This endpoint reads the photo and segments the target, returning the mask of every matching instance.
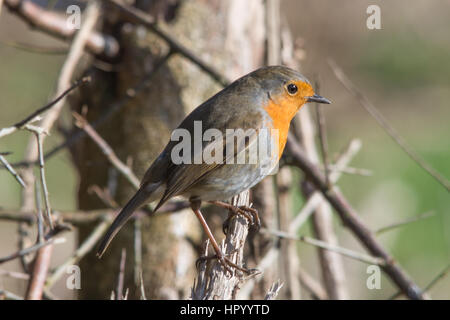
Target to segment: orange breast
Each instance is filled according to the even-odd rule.
[[[278,145],[279,149],[278,155],[278,159],[280,158],[283,152],[286,143],[291,120],[295,115],[299,107],[298,105],[288,98],[283,98],[285,99],[280,99],[276,102],[270,100],[268,105],[264,108],[272,120],[272,128],[278,131],[278,135],[279,141]]]

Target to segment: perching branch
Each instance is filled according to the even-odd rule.
[[[227,300],[234,299],[239,285],[243,280],[240,272],[234,269],[231,277],[219,261],[213,261],[211,266],[207,269],[207,261],[199,263],[199,269],[197,278],[192,289],[191,298],[194,300],[209,300],[214,299]],[[242,265],[244,244],[248,234],[249,221],[243,216],[238,214],[231,217],[229,221],[227,234],[220,248],[234,264]],[[232,206],[249,206],[249,191],[247,190],[234,197],[232,201]],[[205,255],[207,255],[208,243],[206,243]]]

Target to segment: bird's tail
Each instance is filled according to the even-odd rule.
[[[137,209],[146,202],[147,202],[152,192],[147,190],[142,186],[136,193],[129,201],[120,212],[115,219],[107,231],[100,244],[97,251],[97,255],[99,258],[103,255],[111,241],[121,228],[128,220]]]

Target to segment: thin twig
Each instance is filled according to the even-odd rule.
[[[142,276],[142,222],[140,218],[136,218],[134,222],[134,277],[134,281],[136,286],[139,286]]]
[[[370,101],[354,84],[346,75],[342,69],[333,60],[329,59],[328,62],[336,77],[341,83],[359,102],[364,108],[377,122],[401,149],[421,168],[425,171],[438,182],[448,191],[450,192],[450,182],[437,171],[433,168],[417,153],[409,146],[402,136],[400,136],[396,130],[391,126],[387,120],[380,112]]]
[[[26,125],[34,122],[40,120],[41,114],[49,110],[62,99],[66,97],[68,94],[81,85],[86,83],[90,81],[90,77],[83,77],[82,79],[78,80],[54,99],[42,107],[41,107],[25,118],[12,126],[5,128],[0,129],[0,138],[4,136],[8,135],[22,128]]]
[[[300,267],[298,277],[299,275],[300,282],[302,286],[303,287],[308,291],[309,291],[312,296],[313,299],[326,300],[328,299],[328,296],[326,290],[322,287],[320,283],[304,270]]]
[[[280,247],[280,269],[283,270],[284,275],[283,279],[286,285],[283,294],[282,298],[286,299],[297,300],[301,300],[301,287],[300,280],[298,276],[300,264],[300,259],[297,250],[297,245],[293,242],[282,242],[279,244],[273,244]],[[287,229],[291,222],[292,211],[291,207],[292,199],[290,195],[290,189],[292,186],[292,168],[288,167],[285,167],[280,169],[276,177],[276,181],[278,203],[278,225],[278,229],[283,230]]]
[[[276,230],[271,230],[263,229],[262,231],[277,237],[289,240],[299,241],[324,249],[330,251],[335,252],[339,254],[362,262],[381,266],[385,265],[385,261],[382,259],[361,253],[345,248],[339,246],[335,246],[323,241],[304,236],[299,237],[282,231]]]
[[[420,221],[431,217],[434,216],[434,212],[430,211],[431,212],[426,212],[416,217],[411,218],[404,221],[393,224],[380,228],[374,232],[377,234],[380,234],[385,232],[394,229],[410,224],[414,222]]]
[[[140,286],[139,286],[140,288],[141,300],[147,300],[145,292],[144,282],[142,273],[142,269],[139,275],[140,281]]]
[[[138,189],[140,185],[140,181],[127,165],[120,160],[109,145],[81,115],[73,111],[72,115],[76,119],[75,124],[81,129],[85,131],[92,140],[96,143],[112,165],[133,185],[135,189]]]
[[[13,293],[5,290],[4,289],[0,289],[0,300],[4,299],[11,300],[24,300],[24,298]]]
[[[121,256],[120,260],[118,278],[116,290],[116,299],[119,300],[124,300],[124,296],[123,292],[124,284],[125,271],[126,257],[126,250],[124,247],[121,252]]]
[[[450,264],[449,264],[430,281],[424,288],[424,292],[429,292],[429,291],[436,283],[447,275],[450,271]],[[400,291],[388,298],[388,300],[393,300],[399,297],[404,293]]]
[[[0,155],[0,160],[1,162],[5,167],[13,176],[18,182],[21,186],[25,188],[26,187],[25,183],[21,177],[20,176],[9,163],[4,157],[3,155]]]
[[[425,286],[424,291],[427,292],[440,280],[446,276],[449,273],[450,269],[450,264],[449,264],[439,273]]]
[[[25,296],[26,300],[41,300],[44,292],[43,288],[48,271],[50,267],[52,253],[53,251],[53,245],[49,245],[41,248],[37,252],[36,256],[34,260],[32,272],[30,278]]]
[[[9,277],[16,279],[25,280],[29,280],[30,276],[26,273],[18,272],[14,271],[4,270],[0,269],[0,276],[4,276]]]
[[[329,172],[335,172],[337,171],[346,174],[355,175],[368,176],[372,176],[373,174],[374,173],[370,170],[362,168],[349,167],[341,168],[337,168],[337,166],[333,164],[329,164],[328,167]],[[325,167],[321,166],[321,170],[325,171]]]
[[[87,190],[89,194],[93,193],[108,207],[113,209],[119,207],[119,205],[110,194],[108,189],[107,188],[103,189],[101,188],[97,185],[92,185]]]
[[[68,266],[75,264],[91,250],[103,235],[106,231],[109,225],[112,220],[112,216],[104,216],[104,220],[99,223],[88,237],[80,246],[65,262],[55,269],[55,270],[47,279],[45,286],[46,289],[50,289],[56,282],[66,271]]]
[[[42,243],[38,243],[28,248],[23,249],[8,256],[1,258],[0,259],[0,264],[7,262],[34,252],[42,248],[51,244],[59,244],[65,242],[65,238],[52,238],[47,241]]]
[[[279,292],[283,286],[283,283],[279,280],[277,280],[269,289],[264,299],[265,300],[274,300],[277,296]]]
[[[41,196],[40,184],[36,183],[35,184],[35,200],[37,212],[37,234],[38,232],[37,238],[37,242],[39,243],[43,243],[45,239],[44,230],[44,221],[42,213]]]
[[[18,239],[17,243],[18,247],[18,251],[20,251],[26,249],[29,245],[31,243],[29,235],[29,224],[23,223],[24,222],[19,222],[17,226],[17,231]],[[22,269],[25,273],[30,273],[30,267],[31,257],[27,256],[28,255],[24,255],[19,258],[20,265]],[[34,214],[33,212],[33,216],[34,218]]]
[[[54,210],[53,215],[60,218],[64,221],[77,226],[94,223],[108,216],[113,216],[117,215],[119,209],[94,209],[96,210],[64,211]],[[24,223],[31,225],[36,224],[36,215],[33,211],[11,210],[0,210],[0,220],[10,221]],[[175,201],[164,204],[158,211],[159,214],[175,213],[183,210],[189,207],[189,202],[185,201]],[[131,218],[137,219],[153,214],[146,209],[141,209],[136,211],[135,215]],[[204,207],[209,207],[206,203]]]
[[[53,229],[53,221],[51,213],[51,208],[50,206],[49,195],[45,175],[45,170],[43,152],[43,135],[47,133],[41,128],[26,123],[25,128],[35,134],[37,141],[38,154],[39,164],[40,178],[41,186],[43,191],[46,217],[50,228]]]
[[[24,43],[8,41],[0,41],[0,44],[28,52],[40,54],[55,55],[62,55],[67,54],[68,50],[67,48],[53,47],[45,47],[33,45],[28,44]]]
[[[325,117],[322,109],[323,105],[316,103],[315,106],[317,120],[319,137],[321,152],[323,159],[324,172],[327,184],[330,185],[329,174],[329,167],[328,146],[328,142],[326,132]],[[316,81],[315,88],[316,92],[320,92],[320,86],[318,81]]]

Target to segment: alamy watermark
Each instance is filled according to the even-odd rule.
[[[66,10],[66,15],[67,13],[68,17],[66,20],[66,24],[67,28],[72,29],[77,29],[77,30],[81,28],[81,10],[79,6],[75,5],[69,5]]]
[[[368,279],[367,277],[366,285],[369,290],[380,289],[381,289],[381,270],[379,266],[377,265],[369,265],[366,270],[366,273],[369,274]]]
[[[366,21],[366,25],[369,30],[372,30],[377,29],[377,30],[381,29],[381,10],[379,6],[377,5],[369,5],[367,8],[366,13],[369,14],[369,15]]]
[[[77,265],[68,265],[66,269],[66,273],[70,275],[66,278],[66,288],[70,290],[80,290],[81,288],[81,270],[79,266]]]

